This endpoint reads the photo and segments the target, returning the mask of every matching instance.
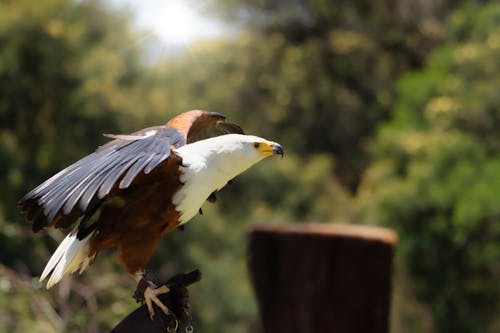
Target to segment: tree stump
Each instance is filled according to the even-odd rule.
[[[295,224],[283,226],[254,226],[249,231],[249,268],[257,299],[264,333],[310,333],[314,332],[341,333],[387,333],[389,329],[389,316],[391,291],[392,260],[397,236],[390,230],[378,227],[328,224]]]

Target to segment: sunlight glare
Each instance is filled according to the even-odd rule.
[[[179,0],[116,0],[119,2],[126,3],[133,9],[136,16],[136,22],[139,28],[149,30],[166,43],[176,45],[185,45],[198,39],[221,35],[223,30],[222,26],[215,21],[205,17],[198,11],[203,5],[203,1],[193,2]],[[193,7],[194,2],[198,5]]]

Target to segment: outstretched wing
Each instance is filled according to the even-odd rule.
[[[113,140],[100,147],[94,152],[64,169],[28,193],[18,202],[29,220],[33,221],[33,230],[36,232],[53,223],[57,227],[66,227],[95,206],[114,189],[122,190],[130,186],[142,170],[144,175],[148,175],[171,155],[171,146],[177,148],[196,138],[203,136],[205,131],[219,128],[219,133],[223,135],[224,121],[225,117],[220,114],[197,110],[184,113],[174,118],[166,125],[147,128],[128,135],[105,135]]]
[[[27,217],[34,220],[33,230],[37,231],[51,223],[60,211],[64,215],[70,214],[77,204],[81,212],[85,212],[94,197],[101,199],[107,195],[120,178],[118,186],[121,189],[128,187],[137,174],[142,171],[147,174],[162,162],[169,157],[172,145],[176,147],[184,144],[185,139],[179,131],[174,128],[166,126],[159,126],[144,129],[129,135],[108,136],[116,139],[100,147],[93,153],[76,162],[58,173],[28,193],[21,199],[20,204]]]

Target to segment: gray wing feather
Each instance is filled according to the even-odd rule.
[[[176,129],[165,125],[149,128],[127,135],[107,135],[115,139],[100,147],[93,153],[81,159],[55,175],[34,189],[21,199],[21,203],[34,199],[42,206],[49,223],[63,210],[63,214],[69,214],[78,204],[82,212],[86,210],[89,204],[96,196],[101,199],[109,193],[119,179],[123,177],[119,185],[120,189],[127,188],[141,171],[147,174],[170,156],[170,145],[178,147],[186,143],[183,135]]]
[[[122,176],[123,172],[129,168],[135,162],[135,158],[122,164],[117,165],[113,168],[107,172],[107,177],[104,177],[104,180],[98,192],[98,198],[101,199],[107,195],[110,191],[118,179]]]
[[[92,186],[96,184],[100,184],[100,176],[109,170],[103,166],[108,165],[112,165],[117,160],[118,156],[115,156],[115,158],[111,160],[103,159],[99,162],[94,164],[93,169],[89,171],[87,175],[83,179],[79,180],[73,180],[73,182],[78,182],[73,191],[73,192],[66,201],[64,208],[64,214],[69,214],[75,206],[80,199],[80,209],[85,210],[88,204],[88,201],[83,207],[82,202],[83,198],[87,193],[91,194],[91,199],[95,193],[97,189],[92,190]]]
[[[121,181],[118,188],[122,189],[127,188],[130,184],[135,178],[144,168],[149,162],[153,159],[154,155],[150,155],[143,159],[138,159],[128,170],[126,174]]]

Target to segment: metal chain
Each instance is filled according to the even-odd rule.
[[[175,322],[175,327],[167,327],[167,332],[170,333],[176,333],[179,327],[178,321],[176,319]],[[194,329],[192,325],[190,323],[189,325],[185,327],[185,332],[188,333],[193,333],[194,331]]]
[[[172,333],[173,333],[177,332],[178,326],[178,322],[179,321],[175,320],[175,327],[173,327],[173,328],[169,326],[168,328],[167,326],[167,332]]]

